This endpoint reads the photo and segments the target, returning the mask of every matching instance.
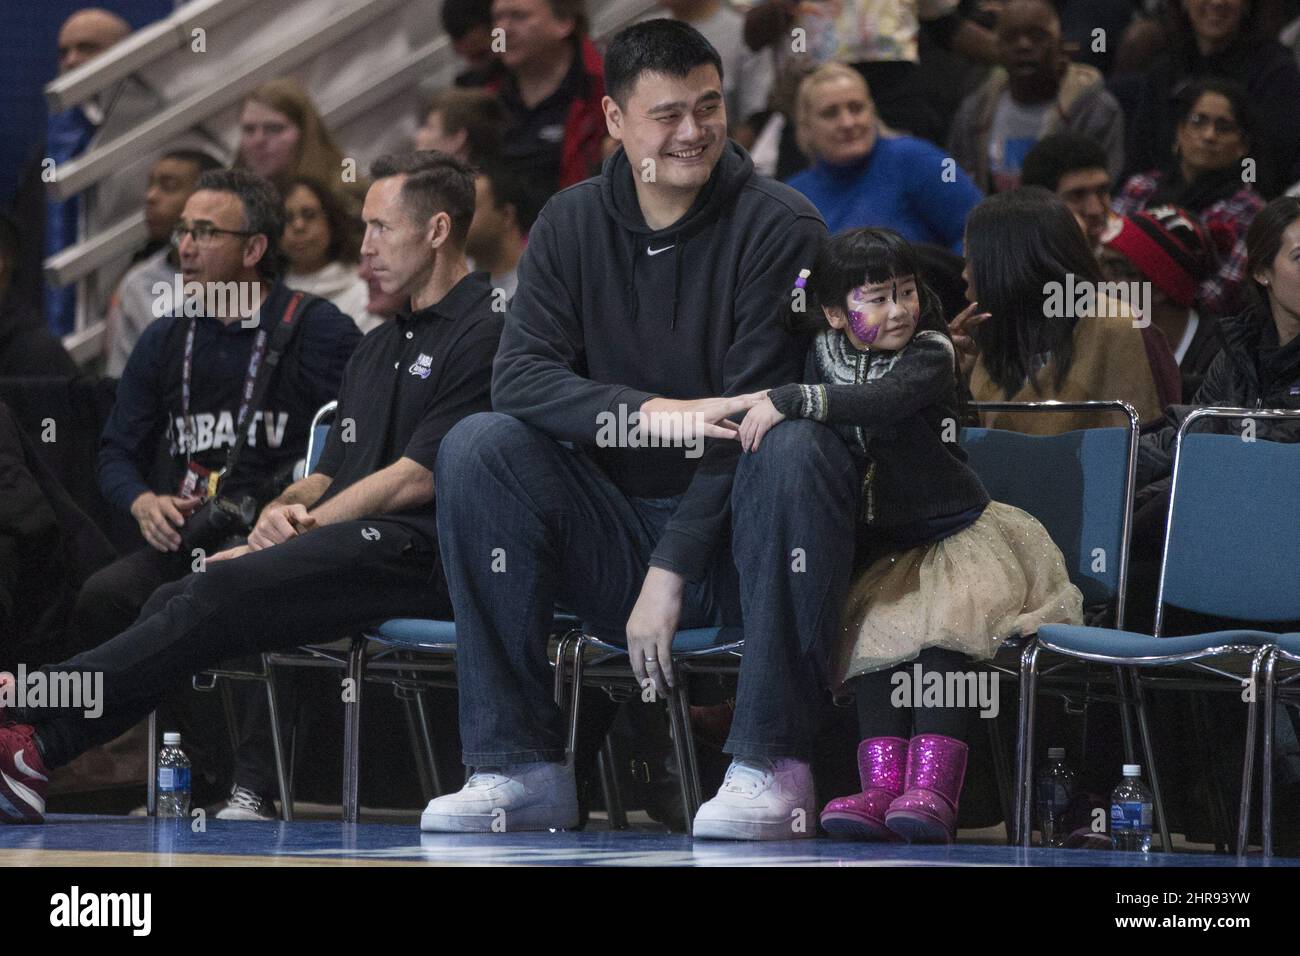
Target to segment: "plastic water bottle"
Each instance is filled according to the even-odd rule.
[[[181,748],[181,734],[167,731],[164,735],[164,744],[159,755],[157,789],[157,814],[158,818],[171,817],[188,818],[191,799],[191,762]]]
[[[1048,761],[1040,773],[1036,788],[1040,829],[1043,847],[1060,847],[1064,845],[1067,835],[1064,829],[1063,817],[1073,796],[1075,787],[1075,774],[1065,763],[1065,750],[1061,747],[1051,747],[1048,751]]]
[[[1113,847],[1118,850],[1145,852],[1150,851],[1152,828],[1152,795],[1140,779],[1141,767],[1136,764],[1124,764],[1123,769],[1123,778],[1113,791],[1111,799],[1111,837]]]

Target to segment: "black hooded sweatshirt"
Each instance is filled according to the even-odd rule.
[[[562,191],[549,201],[531,231],[494,366],[492,406],[584,450],[627,496],[653,498],[683,495],[649,562],[699,581],[728,523],[731,485],[740,446],[734,440],[707,441],[703,457],[688,457],[684,448],[596,447],[603,424],[633,415],[650,398],[694,399],[751,392],[792,381],[802,372],[805,345],[787,331],[776,315],[803,267],[810,267],[826,228],[815,207],[794,189],[755,174],[748,153],[730,141],[690,210],[672,226],[655,231],[646,224],[637,199],[632,168],[622,148],[606,160],[600,175]]]

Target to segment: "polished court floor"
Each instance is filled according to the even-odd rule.
[[[972,867],[1006,866],[1129,867],[1228,867],[1265,865],[1257,855],[1242,863],[1230,856],[1203,853],[1139,854],[1079,850],[1021,849],[983,843],[963,843],[950,847],[919,847],[842,842],[818,839],[778,843],[752,844],[700,841],[650,828],[617,832],[594,830],[585,832],[466,835],[423,834],[414,823],[374,822],[350,826],[326,820],[285,823],[240,823],[209,820],[203,832],[193,832],[187,822],[131,817],[54,815],[41,827],[0,827],[0,865],[7,866],[444,866],[654,866],[677,867],[726,866],[890,867],[913,866]],[[1268,866],[1295,866],[1300,859],[1273,859]]]

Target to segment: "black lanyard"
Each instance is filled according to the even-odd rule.
[[[186,338],[182,370],[182,415],[186,430],[186,454],[187,466],[193,463],[193,448],[196,441],[196,427],[190,411],[191,403],[191,386],[193,353],[198,318],[191,319]],[[237,437],[245,423],[267,343],[267,333],[259,328],[251,353],[236,422],[235,433]],[[228,451],[227,466],[230,461]]]

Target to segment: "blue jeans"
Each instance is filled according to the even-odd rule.
[[[555,605],[561,604],[598,632],[621,635],[641,588],[652,550],[678,499],[629,499],[582,451],[569,449],[515,418],[499,413],[478,413],[459,422],[443,440],[437,462],[438,536],[457,624],[460,721],[464,762],[472,767],[564,759],[563,716],[555,704],[546,644]],[[845,444],[828,426],[797,419],[769,431],[757,453],[743,454],[736,468],[731,501],[731,539],[719,543],[709,574],[685,588],[680,626],[740,625],[745,637],[735,716],[725,750],[732,755],[809,758],[826,684],[826,661],[837,637],[853,561],[858,472]]]

